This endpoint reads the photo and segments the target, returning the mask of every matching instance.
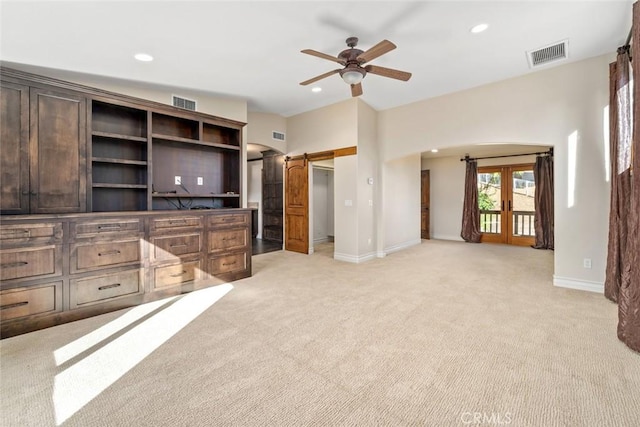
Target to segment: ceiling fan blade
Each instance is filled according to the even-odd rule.
[[[397,46],[388,40],[384,40],[362,53],[356,58],[359,63],[362,64],[370,61],[396,48]]]
[[[411,78],[412,74],[408,72],[377,66],[369,65],[363,68],[369,73],[400,80],[407,81]]]
[[[310,49],[306,49],[301,51],[301,52],[309,55],[336,62],[342,65],[345,65],[345,62],[337,57],[326,54]]]
[[[357,84],[353,84],[351,85],[351,89],[352,97],[356,97],[362,95],[363,93],[361,82]]]
[[[305,86],[325,78],[337,73],[341,70],[340,69],[336,69],[320,75],[310,79],[302,82],[299,84]]]

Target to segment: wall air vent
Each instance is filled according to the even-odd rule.
[[[192,111],[196,111],[196,101],[174,95],[172,97],[172,105],[176,107]]]
[[[527,53],[530,68],[533,68],[568,58],[568,40],[564,40],[535,50],[529,51]]]
[[[273,131],[272,133],[272,137],[274,140],[285,141],[285,133],[276,131]]]

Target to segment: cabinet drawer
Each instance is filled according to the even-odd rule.
[[[141,269],[135,269],[121,272],[98,276],[70,280],[70,308],[76,308],[84,306],[108,301],[109,300],[143,293],[144,290]]]
[[[219,274],[232,272],[237,271],[245,270],[247,267],[247,257],[246,253],[239,253],[223,256],[210,258],[209,263],[209,268],[210,273],[214,275]]]
[[[208,224],[212,226],[229,225],[249,225],[249,213],[231,213],[229,214],[218,214],[209,216]]]
[[[33,287],[7,290],[0,293],[0,319],[3,321],[27,316],[31,316],[62,311],[62,281],[40,285]]]
[[[121,266],[133,263],[139,262],[141,258],[140,253],[140,242],[137,238],[136,240],[110,242],[79,245],[72,245],[71,252],[71,260],[70,264],[72,273],[100,268]]]
[[[35,278],[50,275],[52,276],[61,274],[61,255],[60,246],[52,246],[32,248],[25,248],[4,250],[0,251],[0,280],[4,281],[9,280],[27,278]]]
[[[191,234],[175,235],[151,238],[153,260],[168,260],[185,255],[197,254],[201,249],[201,238],[199,233],[193,233]]]
[[[195,228],[202,227],[202,218],[198,216],[176,216],[178,217],[173,217],[155,218],[151,219],[151,231],[156,231],[177,230],[187,228]]]
[[[242,228],[243,229],[222,230],[210,231],[208,234],[208,243],[209,253],[214,252],[232,250],[245,248],[249,242],[248,237],[248,229]]]
[[[62,238],[62,223],[41,223],[39,224],[15,224],[3,225],[0,229],[0,246],[5,247],[18,244],[37,243],[47,244],[60,242]]]
[[[202,269],[201,262],[198,260],[185,262],[180,264],[155,267],[153,273],[153,289],[155,290],[180,285],[184,283],[201,279]]]
[[[71,225],[72,231],[72,235],[74,235],[78,238],[84,238],[98,236],[112,236],[120,234],[129,235],[133,233],[140,233],[144,232],[142,220],[134,218],[122,218],[120,219],[108,219],[97,221],[79,222]]]

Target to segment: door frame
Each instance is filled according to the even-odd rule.
[[[285,156],[284,191],[284,234],[285,250],[308,254],[309,250],[309,207],[308,168],[309,162],[333,159],[337,157],[353,155],[357,155],[357,146],[353,146],[343,148],[312,153],[306,153],[294,156]],[[307,175],[307,179],[294,183],[289,178],[288,167],[289,161],[299,161],[304,160],[304,165]],[[289,195],[299,192],[307,196],[299,200],[300,204],[295,206],[294,210],[288,209],[289,205],[288,201]],[[294,221],[298,222],[296,229],[300,234],[291,240],[288,232]],[[305,244],[300,243],[305,239]]]
[[[499,243],[523,246],[530,246],[535,244],[535,236],[517,236],[512,232],[513,224],[513,181],[512,177],[513,171],[534,169],[534,163],[526,163],[522,164],[513,164],[493,166],[486,166],[478,167],[477,174],[501,172],[501,195],[500,218],[501,226],[500,233],[482,233],[481,242],[494,243]]]

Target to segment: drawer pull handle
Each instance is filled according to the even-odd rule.
[[[186,225],[187,223],[187,221],[185,220],[181,220],[171,221],[170,219],[169,224],[172,225]]]
[[[116,284],[107,285],[99,287],[98,290],[104,290],[114,288],[121,286],[121,284],[119,283],[114,283]]]
[[[187,247],[187,244],[174,244],[169,246],[171,247],[169,248],[183,247]]]
[[[24,261],[19,261],[15,262],[7,263],[0,265],[2,268],[21,267],[28,265],[28,262]]]
[[[21,302],[10,304],[0,306],[0,310],[10,309],[20,307],[26,305],[30,304],[29,303],[28,301],[24,301],[22,302]]]
[[[233,261],[235,262],[228,263],[224,263],[221,265],[225,266],[229,266],[237,264],[237,261]]]
[[[187,273],[187,272],[188,271],[184,270],[182,272],[175,274],[170,275],[170,277],[179,277]]]
[[[119,255],[121,252],[118,250],[112,250],[110,251],[98,253],[98,256],[102,256]]]
[[[112,230],[117,230],[121,229],[121,226],[119,224],[115,224],[113,225],[99,225],[98,228],[99,230],[103,230],[107,231]]]

